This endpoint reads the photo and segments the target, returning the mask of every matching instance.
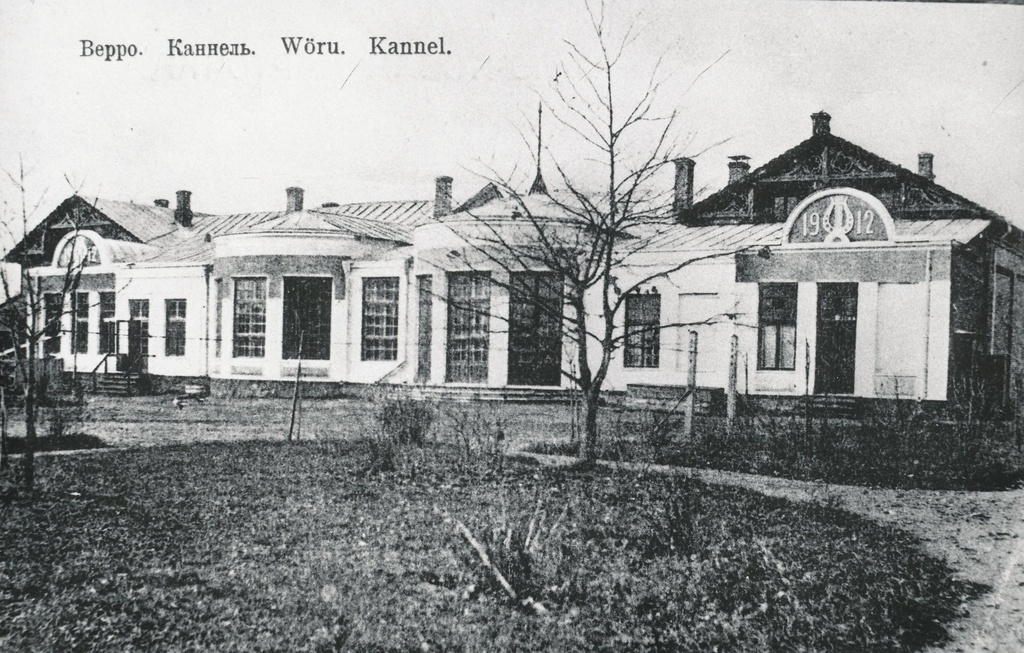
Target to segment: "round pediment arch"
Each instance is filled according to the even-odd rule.
[[[78,230],[70,232],[62,237],[55,248],[52,263],[53,267],[64,268],[76,268],[107,264],[112,262],[110,248],[104,239],[96,232],[89,230]]]
[[[874,245],[892,244],[895,237],[895,226],[889,211],[879,199],[868,193],[854,188],[830,188],[813,193],[798,204],[790,214],[783,229],[781,246],[836,247],[867,244]]]

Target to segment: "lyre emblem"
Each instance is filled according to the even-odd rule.
[[[849,243],[848,233],[852,230],[855,224],[855,219],[853,213],[847,204],[847,196],[833,196],[832,201],[822,217],[822,227],[827,233],[824,239],[824,243]]]

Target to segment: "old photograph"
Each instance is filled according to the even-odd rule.
[[[7,0],[0,9],[0,652],[297,651],[831,651],[1024,652],[1024,3],[772,0],[452,0],[184,2]]]

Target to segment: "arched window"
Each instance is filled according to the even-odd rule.
[[[81,235],[77,235],[65,242],[57,260],[57,266],[63,268],[96,265],[101,264],[99,249],[91,238]]]

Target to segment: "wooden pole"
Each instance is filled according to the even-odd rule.
[[[7,422],[7,414],[5,388],[0,387],[0,470],[6,470],[9,464],[8,457]]]
[[[727,429],[731,433],[734,427],[737,409],[738,351],[738,336],[734,334],[731,338],[727,394]]]
[[[688,439],[692,438],[693,432],[693,423],[696,404],[696,386],[698,339],[698,333],[695,331],[690,331],[689,344],[689,363],[687,388],[688,394],[686,399],[684,421],[684,436]]]
[[[291,413],[291,417],[289,430],[287,438],[289,442],[293,441],[293,432],[295,435],[295,439],[297,439],[296,426],[296,422],[300,393],[300,382],[302,362],[302,351],[303,347],[304,331],[300,331],[298,364],[296,372],[294,389],[293,394],[293,403]]]
[[[811,429],[810,390],[810,351],[809,340],[805,339],[805,391],[804,406],[805,428],[805,438],[809,441]]]

